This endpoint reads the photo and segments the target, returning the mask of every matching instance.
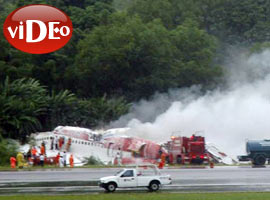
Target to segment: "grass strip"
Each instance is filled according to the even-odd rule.
[[[178,199],[185,200],[270,200],[270,193],[261,193],[247,192],[245,193],[188,193],[142,193],[138,194],[134,193],[116,193],[112,194],[108,193],[104,194],[79,195],[31,195],[9,196],[0,196],[0,200],[58,200],[159,200],[163,199],[170,200],[180,200]]]

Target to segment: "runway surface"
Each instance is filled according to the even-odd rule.
[[[164,187],[162,191],[181,192],[213,192],[236,191],[270,191],[270,167],[262,168],[253,168],[249,166],[241,167],[232,166],[234,167],[216,167],[213,169],[208,168],[194,169],[164,169],[160,171],[165,174],[170,174],[173,180],[173,184],[169,186]],[[104,191],[96,186],[98,179],[104,176],[112,175],[119,170],[114,168],[98,169],[77,168],[75,169],[61,169],[38,171],[24,171],[4,172],[0,172],[0,192],[4,193],[8,193],[14,190],[29,193],[50,191],[55,192],[100,192]],[[20,183],[34,183],[32,182],[38,183],[45,182],[47,183],[46,187],[20,187]],[[55,182],[62,183],[69,183],[68,185],[60,186],[54,185]],[[9,184],[13,184],[16,183],[16,188],[6,185]],[[138,189],[132,190],[120,190],[123,191],[139,191]],[[91,182],[90,186],[87,184]],[[80,183],[84,183],[81,186]]]

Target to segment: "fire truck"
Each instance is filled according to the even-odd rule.
[[[190,137],[172,136],[170,141],[165,145],[168,151],[167,162],[173,164],[177,163],[178,164],[202,164],[206,162],[209,163],[209,156],[205,148],[205,137],[193,135]]]

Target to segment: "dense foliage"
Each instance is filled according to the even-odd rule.
[[[16,156],[18,149],[18,145],[14,140],[8,139],[3,139],[1,135],[0,136],[0,165],[7,165],[10,161],[10,157],[16,157]],[[0,131],[1,133],[1,129]]]
[[[142,98],[148,98],[156,92],[165,92],[170,88],[180,88],[200,84],[205,90],[217,85],[223,73],[220,66],[221,54],[227,46],[236,45],[248,48],[256,44],[251,50],[256,51],[269,47],[270,31],[270,0],[245,0],[241,1],[231,0],[135,0],[33,0],[26,1],[17,0],[0,0],[0,26],[2,27],[6,16],[14,9],[27,4],[49,4],[65,11],[71,18],[74,28],[72,39],[65,47],[53,53],[42,55],[32,55],[21,52],[10,46],[0,32],[0,127],[3,137],[24,139],[30,132],[50,130],[59,125],[74,125],[93,128],[107,123],[128,112],[130,102],[136,101]]]
[[[128,111],[128,105],[122,97],[108,99],[104,96],[99,98],[83,99],[79,99],[73,94],[66,90],[57,93],[53,91],[49,94],[48,90],[39,84],[39,82],[33,79],[18,79],[12,82],[11,83],[8,77],[0,87],[0,129],[4,137],[19,139],[24,140],[29,133],[44,130],[51,130],[57,126],[65,124],[76,126],[88,127],[89,126],[94,127],[100,125],[100,123],[107,123],[111,120],[115,120],[120,116]]]

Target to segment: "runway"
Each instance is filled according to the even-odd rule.
[[[238,191],[270,191],[270,167],[260,168],[253,168],[249,166],[241,167],[233,166],[231,167],[216,167],[213,169],[208,168],[192,169],[176,169],[178,168],[160,170],[165,174],[170,174],[173,180],[173,185],[162,187],[162,191],[179,192],[215,192]],[[19,193],[51,192],[56,193],[76,192],[80,193],[103,192],[103,189],[97,187],[97,182],[100,177],[112,175],[120,169],[114,168],[91,169],[87,168],[76,168],[74,169],[61,169],[37,171],[24,171],[4,172],[0,172],[0,193],[3,194],[3,193],[7,194],[15,191]],[[118,192],[135,191],[146,191],[146,189],[138,189],[132,190],[128,189],[119,189]]]

